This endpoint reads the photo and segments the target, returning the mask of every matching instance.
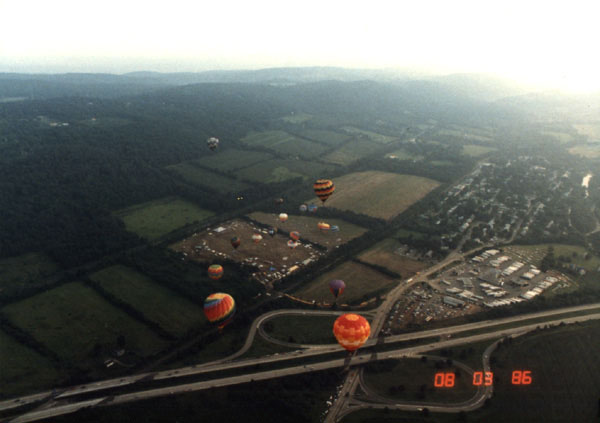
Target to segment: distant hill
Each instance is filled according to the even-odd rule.
[[[486,74],[476,73],[459,73],[435,77],[430,79],[439,83],[458,95],[465,96],[484,101],[494,101],[505,97],[509,97],[527,94],[533,90],[531,90],[510,80]]]

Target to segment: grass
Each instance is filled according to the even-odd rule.
[[[238,171],[238,176],[245,179],[257,182],[265,183],[280,182],[284,180],[301,177],[306,181],[311,181],[329,173],[333,171],[334,166],[316,162],[297,160],[280,160],[274,159],[262,162]]]
[[[570,154],[584,157],[589,158],[600,158],[600,144],[589,144],[587,145],[580,145],[573,147],[568,150]]]
[[[273,156],[269,153],[235,149],[229,149],[221,151],[217,151],[215,155],[211,154],[193,162],[200,165],[214,169],[218,169],[224,171],[228,171],[240,169],[272,158]]]
[[[0,331],[0,369],[0,397],[20,394],[28,392],[34,389],[39,390],[49,387],[59,378],[59,374],[53,367],[50,361],[33,350],[26,347],[2,331]]]
[[[325,147],[319,144],[299,138],[282,131],[264,131],[260,132],[251,132],[245,137],[241,139],[242,142],[253,146],[259,145],[273,150],[286,155],[310,158],[318,156],[325,151]]]
[[[202,311],[202,305],[193,303],[170,290],[161,286],[150,279],[134,270],[121,265],[115,265],[92,274],[90,278],[98,283],[106,290],[139,311],[150,320],[156,323],[168,332],[177,336],[181,336],[194,327],[205,326],[206,320]]]
[[[381,147],[369,140],[357,139],[353,139],[348,142],[335,151],[323,157],[324,160],[335,164],[346,166],[363,157],[371,154],[377,151]]]
[[[340,209],[349,210],[384,219],[391,219],[404,211],[413,204],[418,201],[440,184],[436,181],[423,177],[376,171],[367,171],[347,174],[334,180],[336,189],[332,196],[327,200],[326,205]],[[313,198],[310,202],[319,203],[318,198]]]
[[[409,230],[401,228],[396,232],[394,236],[398,238],[407,238],[411,236],[412,236],[413,239],[424,239],[428,236],[427,235],[421,232]]]
[[[308,129],[301,132],[301,135],[307,138],[327,144],[333,146],[338,145],[351,138],[349,135],[331,131],[326,130],[312,129]]]
[[[241,181],[224,176],[192,165],[188,163],[182,163],[166,167],[172,170],[182,177],[186,181],[195,185],[208,187],[223,192],[239,192],[247,189],[249,185]]]
[[[397,139],[396,138],[361,129],[354,127],[349,126],[345,126],[341,128],[341,129],[350,134],[368,138],[369,139],[378,143],[385,144],[389,143]]]
[[[478,145],[469,144],[467,145],[463,145],[463,147],[462,154],[473,157],[477,157],[482,156],[496,150],[495,148],[482,146]]]
[[[445,160],[434,160],[428,163],[432,164],[431,165],[440,167],[453,166],[454,164],[453,162]]]
[[[424,156],[420,155],[413,154],[404,149],[399,149],[387,154],[386,153],[386,157],[391,159],[400,160],[409,160],[420,161],[424,159]]]
[[[587,123],[583,124],[572,124],[579,133],[588,137],[590,142],[600,142],[600,123]]]
[[[266,340],[262,336],[257,335],[254,340],[251,347],[247,352],[242,355],[243,358],[256,358],[274,354],[278,353],[282,353],[294,351],[295,349],[272,343]]]
[[[596,271],[600,266],[600,258],[590,254],[590,258],[588,260],[584,259],[584,255],[589,251],[583,247],[579,246],[560,244],[539,244],[535,245],[513,245],[504,248],[506,252],[513,252],[529,260],[535,265],[539,267],[542,260],[546,254],[549,246],[553,246],[555,259],[561,256],[568,257],[571,259],[571,263],[584,268],[589,272]],[[574,252],[577,256],[573,256]]]
[[[452,136],[465,139],[466,140],[470,140],[484,142],[490,142],[494,139],[486,135],[475,133],[476,131],[470,128],[465,128],[457,127],[458,129],[442,129],[438,131],[438,134],[442,136]]]
[[[326,219],[326,222],[332,225],[337,225],[341,230],[335,233],[330,231],[325,233],[318,229],[317,224],[323,220],[322,218],[309,216],[297,215],[289,215],[288,222],[282,223],[278,220],[276,215],[260,212],[256,212],[249,215],[250,218],[262,223],[273,225],[285,231],[290,231],[295,230],[300,232],[301,237],[317,243],[327,247],[343,244],[363,234],[367,231],[365,228],[346,222],[340,219]]]
[[[401,275],[404,278],[408,278],[428,266],[425,263],[395,254],[395,251],[400,247],[401,243],[397,240],[388,238],[378,243],[358,256],[358,259],[371,264],[382,266]]]
[[[301,287],[296,290],[294,295],[307,300],[315,300],[319,302],[333,302],[334,298],[329,289],[329,282],[334,279],[340,279],[345,281],[346,287],[342,295],[338,297],[337,302],[338,304],[359,302],[367,299],[379,292],[383,290],[389,290],[395,286],[396,282],[391,278],[369,267],[354,262],[348,261]]]
[[[88,287],[78,282],[71,282],[6,307],[2,311],[11,321],[11,322],[56,353],[63,359],[72,363],[80,362],[88,358],[96,344],[108,348],[115,347],[118,335],[124,335],[126,342],[126,349],[142,356],[152,355],[166,347],[166,343],[145,326],[110,304]]]
[[[550,137],[556,140],[561,144],[569,143],[569,142],[573,141],[573,136],[570,134],[564,132],[554,131],[545,130],[540,132],[544,136]]]
[[[333,325],[338,316],[308,316],[282,316],[273,318],[267,321],[263,327],[268,335],[276,339],[287,342],[303,344],[334,344],[337,342],[333,334]]]
[[[291,114],[283,117],[281,119],[286,122],[288,123],[297,124],[303,123],[313,118],[313,116],[309,114],[300,112],[300,113]]]
[[[10,286],[10,287],[34,285],[40,279],[49,276],[57,271],[61,268],[47,256],[41,253],[29,253],[18,256],[0,260],[0,291]]]
[[[169,197],[162,199],[137,205],[115,212],[115,214],[123,220],[127,230],[135,233],[142,237],[150,240],[154,240],[176,229],[197,221],[201,221],[213,215],[214,214],[191,203],[177,198]]]

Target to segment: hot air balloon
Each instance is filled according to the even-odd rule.
[[[288,215],[285,213],[281,213],[279,216],[279,220],[282,222],[286,222],[288,219]]]
[[[214,137],[210,137],[209,139],[208,137],[207,143],[208,147],[213,151],[218,147],[219,143],[219,139]]]
[[[217,324],[220,330],[231,321],[235,312],[235,301],[229,294],[223,293],[213,293],[206,298],[204,304],[204,313],[210,323]]]
[[[292,240],[297,241],[298,241],[300,237],[300,233],[297,231],[291,231],[289,235]]]
[[[220,279],[222,276],[224,271],[222,266],[217,264],[214,264],[209,266],[208,271],[208,275],[211,279],[216,280]]]
[[[349,351],[354,351],[361,347],[367,340],[370,334],[370,326],[367,320],[363,317],[357,314],[351,313],[344,314],[337,318],[333,326],[333,333],[340,345],[345,349]]]
[[[232,245],[234,249],[237,249],[241,243],[241,239],[239,237],[235,236],[236,237],[231,238],[231,245]]]
[[[323,179],[319,179],[314,183],[313,187],[316,195],[320,198],[323,203],[328,199],[335,190],[335,186],[331,180]]]
[[[275,228],[272,227],[268,229],[268,233],[272,238],[276,233],[277,232]]]
[[[308,211],[312,213],[316,212],[318,208],[317,205],[313,204],[310,204],[308,207]]]
[[[342,294],[346,286],[344,281],[342,280],[332,280],[329,284],[329,288],[332,293],[337,300],[338,296]]]
[[[331,229],[332,232],[339,232],[340,228],[339,230],[339,226],[335,225],[332,225],[330,229]]]
[[[288,247],[292,248],[293,249],[297,247],[298,246],[298,242],[295,241],[290,239],[287,243]]]
[[[258,243],[263,239],[262,235],[258,234],[259,233],[254,233],[252,236],[252,241],[253,239],[254,243]]]
[[[305,204],[303,204],[299,206],[299,210],[302,212],[306,212],[308,208],[309,207]]]
[[[330,229],[330,225],[324,222],[320,222],[318,223],[318,227],[321,231],[325,232],[329,230]]]

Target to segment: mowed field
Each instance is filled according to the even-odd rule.
[[[570,154],[584,157],[589,158],[596,158],[600,157],[600,143],[595,143],[597,144],[580,145],[573,147],[568,150]]]
[[[396,138],[390,136],[384,135],[370,131],[361,129],[355,127],[347,126],[341,127],[346,133],[359,136],[366,137],[373,141],[380,143],[385,144],[389,143],[395,140]]]
[[[425,268],[428,264],[394,253],[400,247],[401,243],[393,239],[385,239],[359,255],[358,259],[365,262],[381,266],[400,274],[404,278],[408,278]]]
[[[29,253],[22,255],[0,260],[0,291],[10,286],[25,286],[34,284],[41,278],[47,277],[61,268],[47,256],[41,253]]]
[[[289,219],[284,223],[278,220],[278,214],[271,214],[260,212],[256,212],[249,215],[251,219],[264,224],[272,225],[286,232],[296,231],[300,232],[301,237],[329,248],[334,248],[335,246],[343,244],[365,233],[366,229],[362,227],[346,222],[340,219],[324,219],[310,215],[293,215],[289,214]],[[318,223],[324,221],[332,226],[336,225],[340,228],[340,232],[323,232],[318,229]]]
[[[316,179],[331,172],[335,167],[331,165],[315,162],[300,160],[282,160],[274,159],[261,162],[237,171],[237,175],[241,178],[252,181],[266,183],[279,182],[285,180],[299,177],[308,180]]]
[[[58,372],[54,369],[50,361],[33,350],[21,344],[13,338],[0,330],[0,396],[13,395],[27,392],[32,389],[39,390],[51,386],[59,376]]]
[[[478,157],[497,150],[495,148],[477,145],[471,144],[468,145],[464,145],[463,147],[462,154],[473,157]]]
[[[587,250],[581,246],[577,246],[561,244],[540,244],[536,245],[513,245],[503,248],[507,252],[513,253],[528,260],[539,267],[543,258],[546,254],[549,246],[553,246],[555,259],[560,256],[569,257],[574,265],[583,267],[589,272],[596,271],[600,266],[600,258],[594,255],[590,255],[588,259],[584,259]]]
[[[190,183],[199,186],[203,186],[225,192],[240,192],[248,188],[249,185],[241,181],[218,174],[195,166],[189,163],[180,163],[176,165],[168,166],[167,169],[173,170],[185,180]]]
[[[126,349],[142,356],[152,355],[166,347],[167,343],[156,335],[148,328],[107,302],[92,289],[78,282],[71,282],[3,308],[2,313],[15,325],[52,350],[61,358],[75,363],[86,360],[96,344],[107,348],[115,347],[118,336],[123,335],[126,341]]]
[[[386,158],[398,160],[410,160],[419,161],[424,159],[424,156],[420,155],[413,154],[404,149],[399,149],[387,154],[386,153]]]
[[[283,131],[264,131],[260,132],[252,132],[240,140],[242,142],[252,146],[262,146],[283,154],[311,158],[321,154],[327,149],[323,145],[300,138],[289,134]]]
[[[340,279],[345,281],[346,287],[342,295],[338,296],[337,303],[341,304],[353,302],[354,303],[370,298],[380,291],[391,289],[396,283],[392,278],[364,265],[350,261],[348,261],[303,286],[297,288],[293,295],[305,300],[332,303],[334,298],[329,288],[329,282],[334,279]]]
[[[376,171],[367,171],[348,174],[334,180],[336,188],[334,194],[326,201],[326,207],[334,207],[340,209],[352,211],[383,219],[390,219],[401,213],[413,204],[425,196],[432,190],[439,186],[439,182],[427,178],[415,176]],[[313,198],[309,202],[320,203],[319,198]]]
[[[328,162],[345,166],[365,156],[372,154],[382,147],[381,146],[369,140],[361,139],[353,139],[343,145],[338,149],[323,157],[323,160]]]
[[[199,222],[213,215],[213,212],[201,208],[189,202],[174,197],[170,197],[151,202],[140,204],[115,212],[116,215],[124,221],[127,230],[133,232],[146,239],[153,240],[158,238],[176,229],[197,221]]]
[[[145,276],[130,268],[120,265],[115,265],[92,274],[89,278],[99,283],[107,291],[139,311],[147,318],[156,323],[166,331],[176,336],[184,335],[188,330],[206,325],[206,320],[202,311],[202,305],[195,304],[174,292],[162,286]]]
[[[301,132],[301,135],[306,138],[327,144],[333,146],[338,145],[352,137],[350,135],[326,130],[312,129],[308,129]]]
[[[209,154],[206,156],[192,162],[206,167],[227,171],[239,169],[273,158],[271,154],[265,152],[261,152],[235,149],[229,149],[221,151],[217,150],[214,154]]]

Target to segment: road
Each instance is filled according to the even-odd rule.
[[[97,398],[80,401],[74,400],[68,403],[64,400],[60,400],[47,404],[44,408],[25,413],[15,418],[3,421],[13,423],[25,423],[60,415],[71,413],[83,408],[93,406],[100,407],[142,400],[146,400],[158,397],[239,384],[244,383],[342,367],[345,363],[345,359],[341,358],[302,365],[291,366],[285,368],[252,373],[204,381],[170,386],[111,396],[101,396]],[[434,342],[423,345],[401,348],[379,354],[376,360],[401,357],[427,353],[434,350],[453,347],[465,344],[489,340],[495,340],[509,336],[522,334],[540,327],[540,323],[535,323],[514,328],[506,329],[460,338]],[[600,319],[600,313],[544,322],[543,325],[556,325],[594,319]],[[349,374],[357,377],[347,378],[353,382],[343,387],[339,398],[346,398],[346,392],[350,395],[354,392],[359,384],[358,370],[352,369]],[[374,359],[371,353],[366,352],[352,357],[349,365],[354,366],[362,364]],[[334,421],[346,414],[346,409],[341,402],[336,413],[333,407],[327,417],[333,415]],[[465,410],[475,409],[481,405],[487,396],[483,395],[471,404],[465,406]],[[490,351],[486,351],[485,360],[489,361]],[[489,371],[489,364],[483,368]],[[428,407],[431,411],[435,411],[433,407]]]

